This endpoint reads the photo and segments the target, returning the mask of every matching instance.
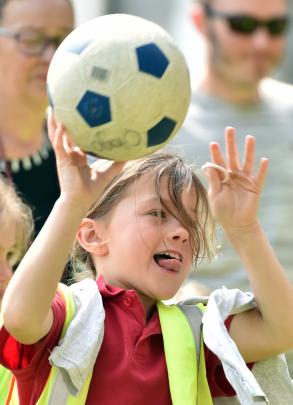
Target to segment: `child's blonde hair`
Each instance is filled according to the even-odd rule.
[[[16,252],[17,256],[16,261],[20,260],[26,251],[33,234],[34,226],[32,212],[28,205],[25,204],[17,194],[12,184],[0,176],[0,221],[2,229],[11,225],[12,223],[16,225]]]
[[[127,163],[123,170],[109,183],[102,195],[89,211],[87,218],[96,219],[104,219],[121,200],[125,194],[129,186],[142,176],[146,175],[150,178],[153,178],[159,206],[163,206],[168,210],[161,198],[160,193],[160,186],[162,177],[168,175],[168,187],[170,198],[176,208],[176,213],[170,213],[175,216],[189,232],[191,244],[193,251],[195,265],[202,258],[206,256],[210,257],[212,248],[212,243],[214,236],[214,222],[211,215],[206,190],[192,168],[183,161],[178,155],[164,152],[158,152],[144,158]],[[75,269],[79,267],[91,272],[95,279],[97,273],[91,255],[76,241],[71,254],[71,260]],[[193,218],[187,213],[182,202],[182,193],[188,187],[194,187],[196,194],[196,198]]]

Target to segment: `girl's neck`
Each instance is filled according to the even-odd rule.
[[[146,319],[146,321],[150,318],[154,310],[156,302],[155,300],[151,298],[140,293],[137,293],[139,297],[145,311]]]

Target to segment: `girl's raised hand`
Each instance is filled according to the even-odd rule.
[[[48,118],[48,132],[56,157],[56,161],[61,193],[61,197],[65,199],[70,200],[76,204],[80,204],[81,208],[87,211],[94,202],[101,194],[106,186],[110,181],[124,166],[124,162],[114,162],[107,166],[106,170],[98,170],[96,162],[90,166],[88,164],[86,154],[81,151],[78,147],[74,146],[69,136],[62,125],[57,124],[51,111],[49,111]]]
[[[207,163],[204,167],[208,178],[209,188],[209,196],[211,208],[216,221],[223,226],[226,231],[243,230],[248,229],[257,223],[257,209],[262,189],[264,184],[268,166],[268,159],[264,158],[260,160],[259,167],[255,175],[254,172],[255,140],[251,135],[246,137],[243,162],[240,163],[235,137],[235,129],[229,126],[225,131],[226,155],[226,160],[221,151],[219,144],[215,143],[210,143],[211,164]]]

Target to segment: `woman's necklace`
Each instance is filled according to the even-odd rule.
[[[2,136],[0,136],[0,154],[1,158],[0,163],[0,170],[11,184],[13,185],[13,182],[11,170],[11,166],[10,161],[6,160],[5,157],[5,150],[2,139]]]
[[[41,165],[43,161],[47,159],[50,151],[52,147],[48,139],[46,134],[44,132],[42,145],[40,149],[36,152],[34,154],[23,157],[16,159],[7,159],[5,156],[5,151],[3,143],[1,136],[0,137],[0,157],[1,155],[0,164],[0,171],[5,174],[8,179],[12,179],[12,173],[16,173],[23,169],[28,171],[32,169],[33,167]]]

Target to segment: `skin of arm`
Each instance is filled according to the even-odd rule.
[[[240,257],[246,269],[249,280],[258,305],[258,310],[252,310],[235,316],[232,321],[229,333],[246,362],[255,362],[276,355],[293,347],[293,288],[286,276],[257,218],[257,209],[268,166],[268,159],[262,159],[256,175],[253,174],[255,141],[253,137],[247,136],[243,162],[240,166],[235,139],[235,130],[231,128],[226,128],[226,151],[227,157],[225,161],[218,144],[210,144],[212,162],[226,168],[229,173],[229,180],[223,183],[223,173],[213,168],[208,171],[210,205],[217,221],[223,228],[227,238]]]
[[[38,341],[48,333],[53,324],[53,316],[51,305],[69,253],[81,220],[86,214],[91,205],[98,197],[111,178],[122,168],[123,164],[115,162],[103,172],[99,172],[93,167],[89,167],[85,155],[78,149],[72,145],[62,126],[57,126],[51,114],[48,119],[49,135],[56,154],[57,166],[61,192],[60,196],[43,228],[26,254],[14,275],[4,295],[2,307],[2,317],[5,328],[18,342],[26,344],[32,344]]]

